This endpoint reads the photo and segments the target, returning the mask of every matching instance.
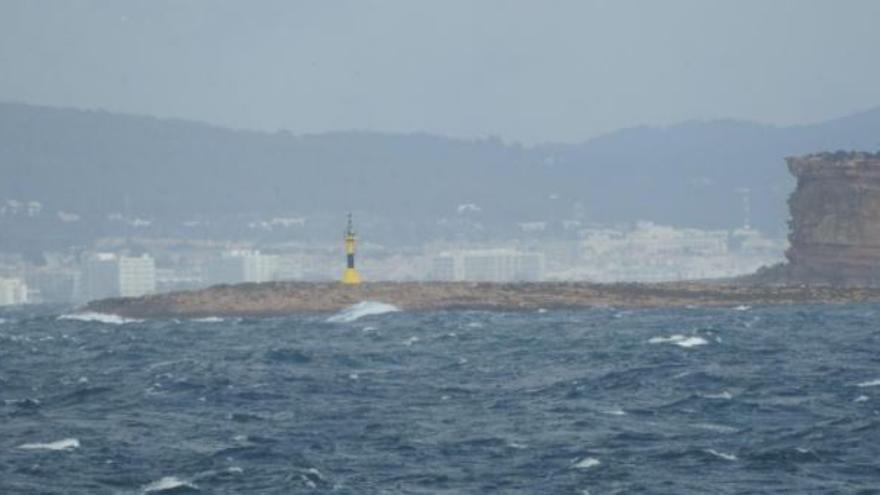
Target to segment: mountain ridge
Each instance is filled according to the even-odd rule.
[[[560,226],[562,220],[579,220],[583,225],[629,223],[639,220],[702,228],[735,228],[743,223],[742,193],[749,190],[753,225],[771,235],[784,236],[787,213],[785,202],[795,183],[786,171],[783,157],[823,150],[880,148],[880,107],[816,124],[782,127],[729,119],[690,121],[665,127],[641,126],[616,131],[579,143],[525,146],[492,137],[469,140],[423,133],[401,134],[365,131],[296,135],[286,131],[269,132],[230,129],[194,121],[0,102],[0,174],[10,179],[0,183],[0,199],[44,202],[43,221],[0,216],[7,234],[0,239],[0,248],[21,248],[23,237],[36,246],[77,243],[131,229],[107,216],[147,219],[153,223],[137,231],[145,235],[202,236],[225,238],[318,240],[338,237],[338,218],[353,210],[377,241],[408,244],[430,239],[489,239],[521,236],[520,222],[547,222],[546,236],[569,236]],[[281,216],[308,218],[306,225],[273,234],[249,227],[254,221]],[[82,219],[74,224],[57,225],[56,211],[71,212]]]

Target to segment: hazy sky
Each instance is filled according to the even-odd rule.
[[[870,0],[513,1],[509,0],[265,1],[125,0],[87,1],[0,0],[0,100],[88,108],[200,120],[237,128],[286,129],[299,133],[351,129],[412,132],[421,131],[458,136],[499,136],[528,143],[540,141],[578,141],[622,127],[728,117],[780,124],[805,123],[842,115],[880,105],[880,1]]]

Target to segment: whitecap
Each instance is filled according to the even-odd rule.
[[[739,311],[747,311],[751,309],[751,306],[745,305],[739,305],[734,308],[734,310]]]
[[[205,323],[217,323],[225,321],[224,318],[219,317],[215,316],[208,316],[210,317],[196,318],[195,318],[191,320],[192,322]]]
[[[671,343],[686,348],[690,348],[707,344],[708,343],[704,338],[696,336],[687,337],[687,336],[677,334],[667,337],[652,337],[648,342],[652,344],[667,343]]]
[[[720,452],[713,449],[709,449],[705,451],[710,454],[725,460],[730,461],[734,461],[738,460],[737,455]]]
[[[730,392],[726,391],[723,391],[723,392],[715,394],[704,394],[703,397],[709,399],[720,399],[729,400],[733,398],[733,396]]]
[[[608,415],[621,416],[628,414],[622,409],[618,408],[616,409],[605,410],[601,412]]]
[[[402,343],[407,346],[412,346],[412,345],[420,340],[417,336],[412,336]]]
[[[874,380],[868,381],[857,384],[858,387],[864,388],[871,387],[880,386],[880,379],[876,379]]]
[[[198,487],[188,482],[184,481],[172,476],[168,476],[160,479],[143,487],[142,492],[145,493],[154,493],[183,488],[187,488],[195,490],[198,490]]]
[[[332,323],[343,323],[352,322],[366,316],[382,314],[401,311],[398,307],[390,304],[374,301],[363,301],[344,309],[338,313],[326,319],[326,321]]]
[[[853,400],[853,402],[865,402],[869,400],[870,399],[868,396],[864,395],[860,395]]]
[[[735,427],[718,424],[708,423],[694,423],[689,426],[700,429],[717,432],[718,433],[731,434],[740,431]]]
[[[545,308],[539,308],[537,311],[537,313],[542,314],[544,314],[548,312],[549,311]]]
[[[66,451],[72,450],[80,447],[80,443],[78,439],[70,438],[69,439],[65,439],[54,442],[46,443],[28,443],[17,446],[19,449],[28,450]]]
[[[304,485],[311,489],[316,489],[319,483],[326,483],[326,480],[324,476],[318,469],[314,468],[308,468],[303,473],[299,475],[300,480],[304,483]]]
[[[62,315],[57,318],[59,320],[70,320],[88,322],[94,322],[118,325],[122,324],[142,322],[143,320],[127,318],[118,315],[93,312],[82,312]]]
[[[690,337],[680,341],[674,343],[682,347],[689,348],[693,347],[707,344],[708,342],[704,339],[700,337]]]
[[[574,469],[586,469],[594,467],[600,465],[601,463],[597,458],[587,457],[582,459],[576,463],[571,467]]]

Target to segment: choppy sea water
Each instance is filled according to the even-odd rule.
[[[286,493],[397,494],[521,493],[525,494],[696,493],[875,493],[880,487],[880,305],[746,308],[622,310],[612,308],[530,312],[385,312],[389,309],[368,304],[338,315],[304,315],[276,318],[131,321],[94,315],[79,319],[62,318],[49,308],[0,312],[0,494]]]

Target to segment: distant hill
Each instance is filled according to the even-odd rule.
[[[880,109],[809,126],[775,127],[736,121],[690,122],[665,128],[643,127],[618,131],[580,144],[553,144],[525,147],[495,139],[461,140],[436,136],[345,132],[303,136],[224,129],[195,122],[13,104],[0,105],[0,249],[56,247],[132,230],[149,234],[311,240],[338,237],[345,211],[354,210],[371,237],[380,242],[414,243],[424,239],[466,235],[478,238],[511,237],[523,222],[548,222],[548,229],[558,229],[562,220],[602,223],[630,222],[643,219],[667,224],[708,228],[730,228],[743,223],[742,190],[751,190],[752,225],[774,234],[785,233],[787,214],[785,200],[795,185],[782,160],[785,156],[823,150],[880,150]],[[28,214],[25,202],[39,201]]]

